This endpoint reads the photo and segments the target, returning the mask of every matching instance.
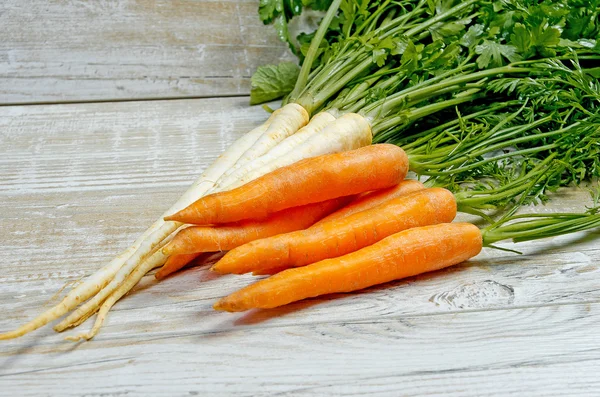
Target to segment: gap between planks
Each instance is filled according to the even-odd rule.
[[[61,100],[51,101],[10,102],[4,103],[0,103],[0,107],[40,106],[41,105],[67,105],[88,104],[117,103],[140,102],[151,102],[166,101],[187,100],[210,99],[233,98],[250,98],[249,92],[248,94],[233,94],[211,95],[187,96],[176,96],[154,97],[130,98],[95,99],[71,100],[59,101]]]

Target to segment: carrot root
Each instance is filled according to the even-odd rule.
[[[420,190],[424,190],[425,186],[421,182],[414,180],[404,180],[397,185],[386,189],[382,189],[365,193],[357,197],[346,206],[323,218],[312,226],[316,226],[336,219],[341,219],[360,212],[373,208],[391,200]]]
[[[193,253],[191,254],[183,254],[170,256],[160,270],[154,275],[157,280],[161,280],[173,273],[176,272],[182,268],[202,254],[203,253]]]
[[[341,256],[372,244],[386,237],[406,229],[453,221],[457,211],[456,201],[452,193],[442,188],[431,188],[414,192],[391,200],[373,208],[350,215],[346,217],[315,225],[307,229],[253,241],[230,251],[218,262],[213,266],[213,270],[222,273],[243,274],[249,272],[266,272],[276,268],[304,266],[324,259]]]
[[[163,253],[167,255],[188,254],[199,252],[206,252],[230,250],[248,242],[258,239],[307,228],[325,216],[348,203],[353,197],[349,196],[287,209],[276,213],[263,220],[251,220],[209,227],[199,226],[192,226],[181,230],[170,243],[163,248]]]
[[[266,175],[230,191],[209,195],[197,201],[185,209],[164,219],[187,223],[204,225],[226,223],[252,218],[259,219],[287,208],[323,201],[338,197],[351,195],[392,186],[403,180],[408,170],[408,159],[405,152],[397,146],[389,144],[378,144],[350,151],[326,155],[302,160],[292,165],[280,168]]]
[[[257,308],[273,308],[304,299],[332,293],[350,292],[458,264],[477,255],[482,250],[482,239],[480,230],[474,225],[466,223],[454,223],[420,227],[406,230],[388,237],[377,243],[341,257],[328,259],[300,268],[285,270],[271,277],[261,280],[218,301],[214,306],[216,310],[236,312]]]

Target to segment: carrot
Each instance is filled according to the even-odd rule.
[[[198,252],[199,253],[186,254],[182,254],[170,256],[160,270],[154,275],[157,280],[161,280],[165,278],[169,275],[179,270],[198,257],[204,253]],[[205,253],[206,257],[212,253]]]
[[[370,209],[392,199],[420,190],[425,189],[425,187],[421,182],[414,180],[404,180],[397,185],[386,189],[382,189],[362,194],[356,198],[346,206],[321,219],[319,222],[315,223],[315,226],[335,219],[340,219],[365,210]]]
[[[248,310],[254,308],[273,308],[307,298],[333,293],[348,292],[440,269],[460,263],[477,255],[482,250],[482,235],[477,227],[468,223],[454,223],[419,227],[399,232],[365,248],[340,257],[325,260],[300,268],[286,270],[266,279],[261,280],[218,301],[213,307],[217,310],[235,312]]]
[[[176,235],[172,241],[163,248],[163,253],[167,255],[190,254],[198,252],[204,252],[230,250],[248,242],[258,239],[307,228],[323,217],[341,207],[353,198],[349,196],[282,210],[270,216],[264,220],[247,220],[229,224],[218,225],[213,227],[203,226],[194,226],[183,229]]]
[[[254,241],[232,250],[213,266],[212,270],[222,273],[232,273],[241,274],[252,271],[261,272],[266,269],[302,266],[322,260],[347,254],[374,243],[397,232],[414,227],[447,222],[451,222],[456,214],[456,202],[452,193],[442,188],[432,188],[411,193],[386,202],[377,207],[357,213],[341,219],[337,219],[311,227],[311,228]]]
[[[157,280],[162,280],[171,274],[185,267],[193,267],[213,264],[220,260],[227,251],[220,251],[218,252],[209,252],[189,254],[174,255],[173,257],[169,257],[161,269],[154,275]],[[188,262],[185,262],[186,257],[195,257]],[[176,258],[181,257],[180,260]]]
[[[166,269],[163,273],[162,271],[164,267],[160,269],[160,271],[155,274],[155,278],[161,280],[178,271],[184,268],[201,267],[205,265],[211,265],[215,263],[222,258],[227,251],[221,251],[219,252],[210,252],[191,254],[189,255],[197,255],[197,257],[184,265],[180,268]],[[158,277],[156,276],[161,272],[162,272]],[[165,266],[169,260],[168,258]]]
[[[276,268],[273,268],[258,270],[252,273],[254,276],[269,275],[273,275],[285,270],[289,269],[289,267],[280,267]]]
[[[350,151],[309,158],[279,169],[230,191],[205,196],[183,210],[165,218],[167,220],[204,225],[232,222],[253,218],[257,219],[264,218],[270,214],[288,208],[388,187],[398,184],[405,177],[408,170],[408,159],[405,152],[397,146],[389,144],[379,144]]]

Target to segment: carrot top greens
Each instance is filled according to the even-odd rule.
[[[313,34],[310,48],[304,41],[305,55],[312,46],[317,52],[307,57],[301,67],[312,72],[312,79],[299,81],[294,92],[310,89],[317,107],[321,101],[325,102],[344,88],[352,88],[355,81],[368,78],[388,67],[386,74],[400,74],[405,81],[422,81],[451,69],[464,61],[471,63],[478,69],[496,68],[524,60],[560,57],[574,50],[586,55],[598,54],[600,50],[598,39],[598,22],[600,1],[567,0],[543,2],[528,0],[478,1],[427,0],[415,1],[334,1],[320,26],[321,34]],[[331,82],[319,90],[314,85],[322,83],[321,76]],[[294,95],[292,100],[298,99],[298,95]]]
[[[284,103],[297,102],[311,113],[322,110],[338,113],[356,112],[369,119],[375,142],[392,142],[407,150],[412,171],[429,178],[428,185],[446,187],[456,193],[461,210],[484,215],[481,210],[502,208],[528,196],[526,203],[546,201],[548,192],[600,175],[600,66],[600,44],[599,35],[600,0],[587,1],[577,0],[544,1],[522,0],[483,1],[479,0],[355,1],[333,1],[303,58],[302,67],[292,92],[284,99]]]

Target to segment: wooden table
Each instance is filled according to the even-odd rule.
[[[276,310],[235,315],[211,311],[214,300],[248,283],[251,277],[213,277],[204,269],[191,269],[158,284],[149,276],[114,308],[99,335],[90,343],[70,343],[46,327],[15,341],[0,342],[0,396],[106,396],[283,395],[306,396],[349,395],[431,396],[546,395],[600,396],[600,260],[598,231],[521,245],[523,256],[487,250],[473,261],[442,271],[393,283],[361,292],[306,301]],[[249,77],[257,65],[291,57],[270,28],[262,27],[256,16],[257,1],[160,0],[44,1],[3,0],[0,13],[0,122],[0,330],[8,330],[34,317],[66,282],[75,282],[95,270],[130,243],[183,192],[196,175],[234,139],[266,117],[261,107],[248,107]],[[582,209],[588,199],[587,193],[567,189],[553,205],[535,210],[548,211]]]

